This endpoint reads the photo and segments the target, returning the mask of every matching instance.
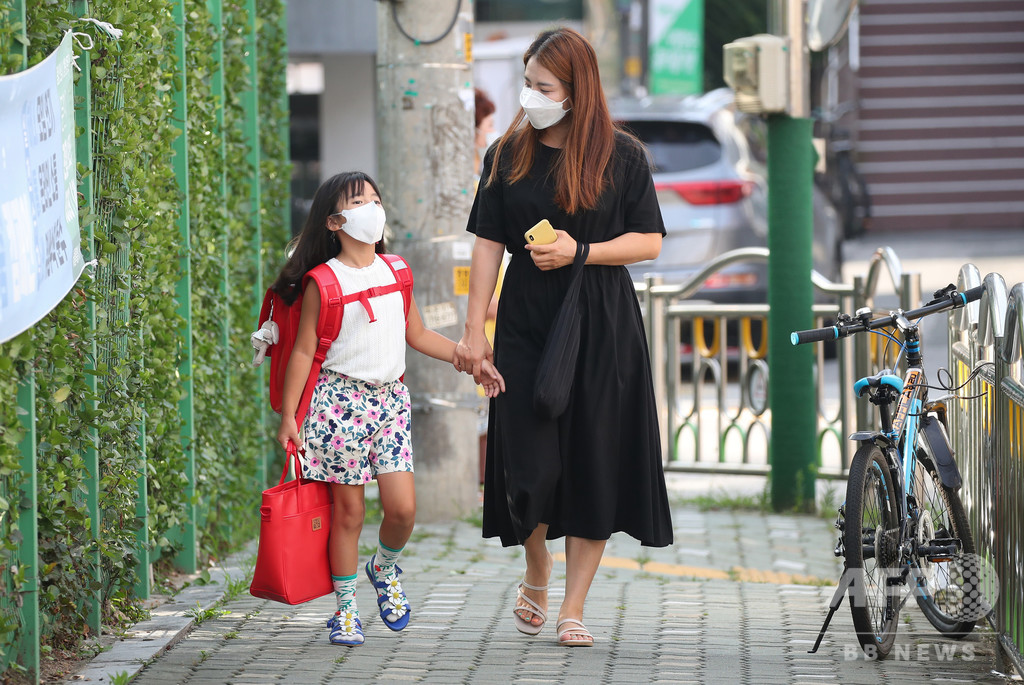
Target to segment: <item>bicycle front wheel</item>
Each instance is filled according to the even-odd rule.
[[[882,659],[888,655],[895,640],[900,606],[898,586],[889,584],[889,579],[898,575],[899,535],[895,495],[888,465],[880,449],[872,444],[862,444],[852,460],[848,480],[843,538],[848,573],[853,574],[849,591],[852,618],[859,642],[868,657]]]
[[[917,501],[919,511],[916,535],[918,545],[932,546],[958,539],[961,547],[956,553],[930,558],[920,554],[915,563],[915,597],[924,615],[938,631],[952,638],[963,638],[973,630],[976,620],[987,613],[979,587],[980,583],[974,542],[964,508],[957,492],[943,485],[932,461],[920,447],[915,453],[916,462],[913,493]]]

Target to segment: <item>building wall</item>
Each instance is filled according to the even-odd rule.
[[[860,3],[860,38],[858,163],[869,184],[873,203],[873,230],[1024,227],[1024,2],[1017,0],[888,0]]]
[[[375,54],[333,55],[323,57],[324,71],[324,91],[320,98],[321,164],[322,180],[342,170],[361,170],[376,178],[378,166],[375,117],[377,92]]]

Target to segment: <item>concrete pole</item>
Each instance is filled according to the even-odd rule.
[[[779,0],[776,6],[777,16],[790,37],[790,115],[773,115],[768,118],[768,246],[770,255],[768,267],[769,339],[769,400],[772,422],[769,450],[772,471],[771,500],[775,510],[797,509],[812,511],[815,507],[816,419],[812,346],[791,346],[789,332],[812,328],[813,287],[811,282],[813,227],[813,166],[812,121],[806,117],[809,113],[807,57],[804,22],[804,0]]]
[[[377,103],[379,182],[388,219],[388,250],[407,258],[415,278],[414,296],[426,326],[458,341],[465,321],[472,236],[465,231],[474,191],[472,169],[474,124],[471,62],[472,4],[451,0],[431,3],[390,1],[378,4]],[[419,521],[458,519],[478,506],[478,407],[482,406],[471,377],[454,371],[452,366],[409,350],[405,380],[411,391],[413,408],[412,431]]]

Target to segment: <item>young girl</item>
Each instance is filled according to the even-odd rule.
[[[409,603],[399,581],[400,568],[395,564],[414,527],[415,499],[410,432],[409,391],[400,379],[405,370],[405,344],[438,360],[455,362],[455,342],[423,326],[414,298],[405,319],[403,293],[395,291],[346,304],[340,334],[328,350],[300,437],[295,412],[317,348],[316,324],[320,306],[319,286],[312,282],[304,290],[298,334],[286,371],[278,441],[305,446],[302,477],[329,482],[334,502],[329,552],[338,610],[328,621],[331,643],[352,646],[364,642],[355,596],[358,561],[358,541],[364,517],[364,484],[376,477],[383,511],[376,554],[364,565],[367,576],[376,590],[379,613],[388,629],[401,630],[409,623]],[[304,275],[316,265],[327,262],[338,277],[343,293],[356,293],[397,282],[391,267],[375,253],[382,252],[385,215],[375,181],[361,172],[349,172],[331,177],[316,191],[308,218],[292,253],[272,288],[290,303],[296,298]],[[482,383],[489,398],[504,390],[504,380],[489,366]]]

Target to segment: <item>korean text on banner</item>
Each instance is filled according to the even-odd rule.
[[[71,35],[68,31],[55,52],[31,69],[0,78],[0,191],[0,343],[28,329],[59,304],[80,276],[84,266],[78,217]]]

